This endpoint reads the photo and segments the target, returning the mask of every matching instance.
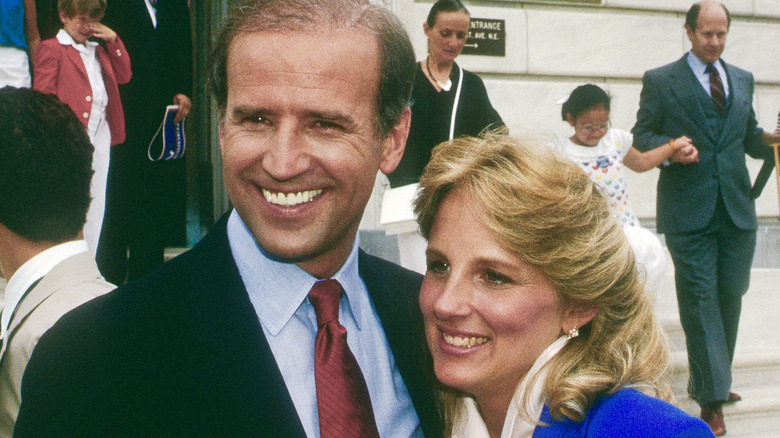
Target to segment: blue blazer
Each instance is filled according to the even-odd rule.
[[[225,216],[199,244],[151,274],[71,311],[41,338],[26,370],[22,386],[22,405],[14,436],[209,437],[305,437],[304,431],[233,259],[228,243]],[[394,358],[411,397],[426,436],[441,437],[441,424],[434,400],[432,369],[417,301],[422,276],[361,252],[359,256],[359,271],[385,331]]]
[[[637,120],[633,129],[634,147],[643,152],[663,145],[671,139],[685,135],[692,139],[699,152],[699,163],[685,165],[674,163],[661,169],[658,184],[657,211],[657,225],[659,233],[682,233],[700,230],[711,222],[720,190],[728,214],[738,228],[755,231],[757,224],[754,201],[749,194],[751,183],[745,160],[745,153],[755,158],[767,159],[773,153],[770,147],[761,144],[760,138],[763,131],[758,127],[752,104],[754,89],[754,80],[751,73],[721,61],[727,75],[730,90],[721,132],[715,132],[708,123],[706,114],[711,103],[708,95],[689,67],[686,54],[679,61],[645,72]]]
[[[549,408],[545,405],[539,420],[550,426],[537,426],[532,438],[578,438],[582,437],[617,438],[635,437],[659,438],[678,437],[683,438],[714,437],[709,427],[700,419],[690,416],[681,410],[668,403],[649,396],[631,388],[624,388],[613,394],[596,401],[591,407],[583,422],[575,422],[569,419],[562,421],[555,421],[550,416]]]

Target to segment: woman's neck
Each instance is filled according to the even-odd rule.
[[[436,85],[438,89],[443,88],[443,85],[446,84],[450,77],[454,63],[453,61],[438,61],[429,55],[425,61],[425,66],[426,72],[432,84]]]
[[[480,413],[484,421],[491,438],[497,438],[501,437],[502,432],[508,410],[515,392],[510,392],[506,394],[501,393],[492,393],[486,397],[475,397]]]

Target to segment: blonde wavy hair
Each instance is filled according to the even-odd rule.
[[[669,362],[667,341],[654,316],[651,298],[646,291],[631,249],[619,224],[608,208],[607,200],[580,168],[547,148],[542,142],[532,137],[517,139],[502,130],[484,133],[478,138],[462,138],[436,146],[419,184],[420,190],[414,204],[422,235],[428,240],[439,207],[448,194],[456,189],[467,191],[494,238],[522,260],[540,269],[553,284],[560,304],[569,308],[598,308],[597,315],[548,363],[543,392],[553,418],[582,421],[593,402],[599,397],[629,386],[668,401],[671,395],[664,376]],[[450,432],[460,410],[457,400],[463,394],[452,388],[442,387],[441,399],[447,428]]]

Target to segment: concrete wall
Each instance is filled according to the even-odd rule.
[[[544,136],[571,135],[571,127],[560,119],[560,107],[556,102],[585,81],[604,86],[613,95],[612,122],[614,127],[630,130],[634,123],[641,89],[641,78],[644,71],[679,59],[690,47],[683,27],[685,14],[691,3],[683,0],[603,0],[599,3],[565,1],[490,1],[468,0],[467,5],[473,18],[506,19],[506,57],[497,57],[461,55],[457,60],[463,67],[479,74],[486,84],[491,100],[509,127],[515,131],[530,130]],[[775,130],[780,102],[780,16],[780,0],[724,0],[732,15],[732,23],[723,59],[752,72],[756,80],[755,108],[760,125],[771,131]],[[422,26],[433,1],[385,0],[407,26],[419,59],[425,59],[427,48]],[[628,185],[633,207],[640,217],[650,219],[655,217],[657,169],[638,175],[627,170]],[[778,216],[777,188],[773,177],[756,205],[759,216]],[[755,176],[761,164],[749,158],[749,170]],[[372,222],[373,209],[368,210],[366,221]]]

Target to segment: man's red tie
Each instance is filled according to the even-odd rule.
[[[346,329],[338,322],[339,306],[342,289],[338,281],[331,279],[316,282],[309,293],[309,298],[316,314],[318,329],[315,342],[315,379],[321,438],[348,438],[379,437],[368,390],[356,359],[348,347]]]
[[[709,75],[711,98],[713,102],[719,111],[722,111],[726,103],[726,98],[723,85],[718,71],[713,64],[708,64],[706,70]]]

